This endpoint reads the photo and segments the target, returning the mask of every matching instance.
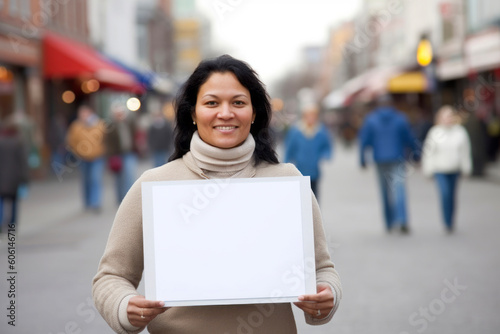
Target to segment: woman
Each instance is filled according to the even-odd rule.
[[[454,227],[454,219],[457,182],[460,174],[470,175],[472,168],[471,148],[469,137],[464,127],[457,123],[459,119],[454,109],[447,105],[440,108],[436,115],[436,125],[430,129],[424,143],[424,153],[422,157],[422,166],[424,174],[428,176],[434,176],[437,183],[440,195],[445,226],[448,232],[452,232]]]
[[[163,302],[146,300],[136,290],[141,278],[143,266],[141,183],[147,181],[208,179],[208,178],[297,176],[301,174],[291,164],[279,164],[271,142],[268,130],[271,114],[269,98],[263,86],[252,69],[247,64],[226,55],[215,59],[202,62],[184,85],[176,101],[175,150],[168,164],[145,172],[129,191],[118,210],[105,252],[93,283],[93,296],[97,308],[113,329],[119,333],[139,333],[146,325],[151,333],[232,333],[241,332],[244,325],[241,321],[260,311],[266,315],[256,328],[249,328],[255,333],[296,333],[296,328],[290,304],[248,305],[236,305],[163,308]],[[317,294],[302,296],[297,306],[305,312],[306,321],[311,324],[322,324],[329,321],[338,306],[341,295],[340,281],[329,256],[317,203],[313,196],[313,205],[317,283]]]

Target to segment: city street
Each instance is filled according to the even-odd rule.
[[[362,171],[357,165],[357,151],[336,147],[334,159],[324,165],[320,201],[331,254],[342,280],[344,292],[343,299],[336,315],[328,325],[316,327],[305,325],[302,314],[294,307],[300,333],[411,334],[415,333],[464,334],[476,333],[495,334],[500,332],[500,290],[497,285],[500,274],[499,242],[500,228],[500,179],[499,166],[485,179],[462,179],[459,188],[457,231],[451,235],[445,233],[439,210],[437,194],[434,182],[423,177],[418,169],[409,169],[408,196],[411,232],[408,236],[397,233],[387,234],[383,227],[379,196],[373,165]],[[66,334],[113,333],[93,307],[91,296],[91,282],[102,254],[117,206],[114,195],[114,184],[110,174],[105,181],[105,202],[101,214],[84,212],[81,206],[78,171],[65,173],[61,182],[57,178],[31,183],[29,197],[21,203],[19,231],[15,243],[15,281],[9,282],[8,242],[4,237],[0,242],[0,265],[2,276],[0,285],[1,333]],[[15,328],[9,325],[9,305],[15,300]],[[13,288],[16,299],[7,296]],[[140,165],[144,171],[148,161]]]

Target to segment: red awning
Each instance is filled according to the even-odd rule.
[[[118,90],[127,91],[138,94],[143,93],[144,89],[141,84],[137,82],[135,78],[132,74],[105,60],[97,51],[86,45],[50,32],[48,32],[44,35],[43,42],[43,74],[45,78],[61,78],[70,79],[74,78],[89,79],[97,79],[103,87],[107,87]]]

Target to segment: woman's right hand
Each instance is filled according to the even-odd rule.
[[[127,308],[127,313],[130,324],[136,327],[142,328],[148,325],[155,317],[164,312],[169,308],[164,307],[164,302],[160,301],[154,301],[146,300],[144,296],[139,295],[131,298],[129,301]]]

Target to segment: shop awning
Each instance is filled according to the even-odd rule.
[[[110,56],[106,56],[112,63],[117,65],[117,66],[134,75],[137,81],[147,90],[157,91],[155,92],[162,94],[170,95],[175,93],[176,86],[173,81],[163,76],[152,71],[146,70],[141,70],[133,67],[115,58]]]
[[[144,88],[136,79],[134,75],[122,69],[108,61],[92,48],[86,45],[49,32],[44,35],[43,42],[43,74],[45,78],[83,79],[81,80],[94,79],[98,80],[101,86],[123,91],[128,91],[134,93],[139,94],[144,92]]]
[[[419,93],[426,92],[427,88],[427,80],[424,73],[417,71],[407,72],[390,78],[387,84],[387,90],[391,93]]]
[[[334,109],[348,106],[355,101],[368,102],[372,100],[378,96],[387,92],[387,83],[390,77],[395,75],[401,73],[400,69],[393,67],[381,67],[379,68],[373,68],[349,80],[340,88],[330,93],[323,101],[323,106],[328,109]]]
[[[322,103],[325,108],[328,109],[336,109],[344,107],[348,105],[349,100],[349,96],[344,90],[340,89],[331,92],[324,98]]]

